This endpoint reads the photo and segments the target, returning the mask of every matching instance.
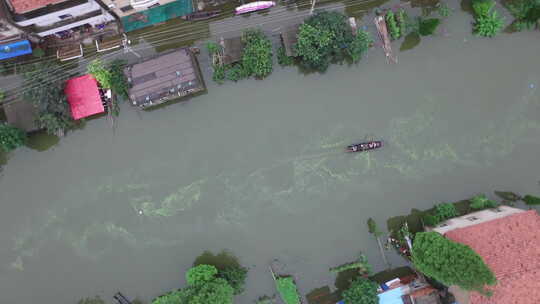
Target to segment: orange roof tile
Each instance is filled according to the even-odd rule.
[[[50,5],[63,2],[67,0],[9,0],[13,8],[16,13],[21,14],[25,13]]]
[[[494,273],[498,281],[497,285],[493,289],[493,297],[487,298],[475,292],[471,293],[470,299],[472,304],[540,304],[540,217],[534,209],[529,211],[515,214],[502,218],[467,227],[455,229],[446,233],[446,237],[457,242],[468,245],[481,256]]]

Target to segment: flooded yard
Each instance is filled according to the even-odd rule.
[[[114,131],[106,119],[90,120],[83,129],[74,131],[45,152],[23,147],[11,155],[0,176],[0,303],[75,303],[79,298],[100,295],[108,301],[115,291],[146,300],[184,285],[183,273],[204,250],[230,249],[249,270],[245,293],[235,298],[237,303],[251,303],[259,296],[275,293],[267,264],[275,257],[286,263],[296,277],[302,294],[315,288],[335,283],[329,268],[355,259],[362,250],[378,271],[384,267],[376,242],[367,230],[366,221],[371,216],[383,227],[387,218],[441,202],[459,200],[483,192],[491,195],[494,189],[539,194],[540,102],[539,31],[500,35],[493,39],[480,39],[470,35],[472,18],[455,4],[454,14],[445,21],[436,36],[423,39],[417,47],[398,53],[399,64],[388,65],[380,48],[373,48],[357,66],[332,65],[326,74],[300,74],[296,68],[278,68],[264,81],[249,80],[218,86],[207,79],[208,94],[150,112],[140,112],[124,104]],[[344,146],[369,137],[385,141],[384,149],[362,154],[344,154]],[[405,262],[397,256],[388,256],[395,267]]]

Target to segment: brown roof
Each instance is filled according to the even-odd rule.
[[[282,40],[285,50],[286,55],[289,56],[295,56],[295,53],[294,46],[297,42],[298,38],[297,37],[299,30],[299,24],[288,27],[281,33]]]
[[[477,293],[471,291],[470,304],[540,304],[540,217],[534,209],[526,212],[518,213],[472,226],[460,228],[447,232],[445,236],[454,241],[468,245],[479,254],[494,273],[498,281],[497,285],[493,289],[493,296],[489,298],[484,297]]]
[[[36,119],[38,111],[36,107],[30,102],[22,100],[17,100],[8,104],[4,105],[4,111],[6,115],[6,119],[8,123],[23,130],[27,132],[35,131],[39,129],[36,123]]]
[[[223,64],[229,64],[237,62],[241,60],[243,55],[243,50],[245,46],[244,42],[243,42],[241,37],[237,37],[233,38],[221,39],[220,43],[223,49]]]
[[[195,58],[188,49],[179,49],[169,53],[134,65],[127,69],[126,72],[132,86],[129,91],[130,98],[135,105],[143,106],[157,104],[164,98],[175,96],[180,92],[188,92],[200,90],[204,87]]]
[[[50,5],[60,3],[65,1],[67,0],[8,0],[16,13],[22,14],[25,13]]]

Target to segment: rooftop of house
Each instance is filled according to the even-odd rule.
[[[535,304],[540,303],[540,282],[538,278],[540,274],[540,237],[540,217],[535,209],[523,212],[510,214],[504,217],[495,219],[470,226],[459,228],[446,232],[445,236],[449,239],[469,246],[483,258],[485,262],[494,273],[498,281],[497,285],[493,289],[493,297],[487,298],[475,292],[470,292],[470,304]]]
[[[285,28],[281,35],[286,55],[289,56],[295,56],[295,52],[294,47],[298,40],[297,36],[299,31],[299,24],[298,24]]]
[[[195,58],[188,49],[182,48],[169,53],[134,65],[126,69],[126,73],[131,84],[129,91],[129,95],[133,105],[142,106],[156,105],[161,103],[166,99],[184,96],[190,93],[204,89],[204,85]]]
[[[22,14],[51,5],[60,3],[65,1],[67,0],[7,0],[11,5],[11,6],[15,13]]]
[[[242,58],[245,45],[241,37],[235,37],[233,38],[221,38],[220,43],[222,47],[223,51],[223,64],[231,64],[240,61]]]
[[[512,214],[524,212],[524,210],[516,208],[505,206],[499,206],[498,208],[481,210],[481,211],[474,212],[458,217],[452,218],[441,223],[434,227],[426,227],[426,230],[431,231],[435,231],[443,235],[449,231],[453,230],[457,228],[462,228],[493,220],[496,219],[505,217]]]

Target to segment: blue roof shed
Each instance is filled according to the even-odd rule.
[[[32,53],[32,49],[30,44],[28,40],[21,40],[14,42],[0,45],[0,60],[2,60],[20,56]]]

